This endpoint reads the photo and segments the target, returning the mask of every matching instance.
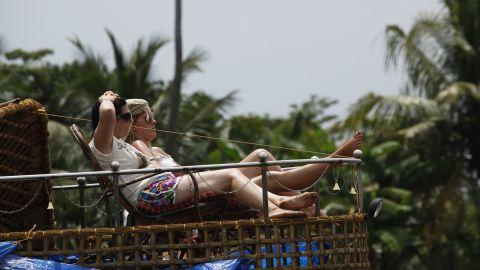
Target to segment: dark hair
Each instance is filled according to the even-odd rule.
[[[101,103],[102,102],[98,101],[93,105],[92,109],[91,116],[92,123],[91,121],[92,127],[92,135],[98,125],[99,119],[99,108]],[[127,104],[125,99],[121,98],[122,97],[117,97],[113,102],[114,107],[115,109],[116,115],[120,113],[123,106]]]

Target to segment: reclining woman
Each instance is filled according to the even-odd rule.
[[[135,169],[140,168],[144,165],[156,167],[156,163],[151,163],[143,154],[125,141],[132,125],[132,116],[125,101],[112,91],[106,91],[92,109],[92,123],[93,133],[92,140],[89,145],[103,169],[110,170],[110,163],[115,160],[119,162],[121,169]],[[194,197],[190,189],[190,176],[186,175],[175,177],[171,172],[143,180],[125,187],[121,190],[130,203],[136,206],[139,202],[151,204],[152,208],[165,206],[183,202]],[[201,172],[199,174],[208,184],[199,182],[199,192],[206,192],[211,186],[218,190],[230,191],[239,190],[233,194],[242,204],[259,210],[263,209],[262,198],[262,189],[250,181],[243,173],[236,169],[221,170]],[[288,197],[269,193],[268,198],[269,218],[275,218],[305,216],[303,212],[296,210],[311,206],[317,198],[317,193],[308,192],[296,196]],[[126,183],[138,177],[138,175],[121,175],[119,183]]]
[[[178,165],[170,156],[158,147],[154,147],[150,144],[157,136],[155,129],[156,122],[147,101],[143,99],[128,99],[127,104],[133,116],[133,125],[131,131],[130,137],[132,145],[149,158],[160,167],[169,167]],[[298,192],[289,192],[288,189],[297,190],[303,189],[314,183],[328,168],[327,164],[316,163],[303,166],[291,170],[285,171],[279,166],[269,166],[268,185],[267,189],[272,193],[284,195],[298,195]],[[353,151],[360,148],[361,145],[362,135],[359,131],[354,136],[335,151],[330,157],[349,157],[353,156]],[[261,187],[261,169],[258,167],[247,167],[238,169],[244,175],[257,185]],[[257,149],[245,157],[241,162],[255,162],[259,161],[259,153],[264,151],[267,155],[267,161],[271,161],[275,160],[271,153],[263,149]]]

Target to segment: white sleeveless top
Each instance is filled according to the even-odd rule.
[[[159,163],[160,167],[177,167],[179,166],[170,155],[163,156],[163,155],[161,156],[157,156],[154,158],[149,159],[152,161],[153,160],[157,161]]]
[[[118,161],[120,165],[120,170],[133,169],[137,169],[141,166],[142,162],[141,158],[142,154],[131,145],[123,140],[113,137],[112,144],[112,152],[108,154],[103,154],[95,147],[93,138],[90,142],[89,146],[103,169],[106,170],[111,170],[111,161]],[[157,178],[155,176],[130,185],[125,186],[122,190],[122,192],[127,199],[134,205],[136,205],[138,196],[141,191],[153,181]],[[131,174],[127,175],[119,175],[119,184],[127,183],[143,175],[141,174]]]

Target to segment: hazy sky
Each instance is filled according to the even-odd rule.
[[[370,91],[386,94],[396,94],[402,83],[400,72],[384,72],[383,58],[385,49],[383,32],[387,24],[397,24],[405,29],[409,28],[414,18],[421,12],[437,12],[441,7],[437,0],[338,0],[334,1],[308,0],[297,1],[289,0],[183,0],[183,35],[185,56],[193,47],[200,47],[208,51],[209,59],[202,65],[204,72],[190,76],[183,89],[187,92],[202,89],[215,96],[219,97],[234,89],[240,90],[239,100],[230,113],[268,113],[275,116],[286,115],[290,104],[306,101],[311,94],[338,99],[339,103],[328,112],[345,115],[348,107],[362,95]],[[30,50],[53,47],[55,53],[49,60],[56,63],[69,60],[79,56],[67,39],[76,36],[113,63],[110,44],[104,29],[112,30],[122,47],[130,52],[139,38],[148,38],[156,33],[173,41],[174,0],[125,1],[115,0],[101,1],[85,0],[81,1],[59,0],[18,0],[14,1],[0,0],[0,32],[8,49],[19,48]],[[172,78],[174,50],[172,42],[160,50],[154,65],[154,74],[156,78],[168,79]]]

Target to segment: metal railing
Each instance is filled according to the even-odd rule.
[[[94,171],[67,173],[58,173],[10,176],[0,176],[0,182],[7,181],[29,181],[33,180],[44,181],[54,179],[64,178],[77,179],[78,185],[72,185],[54,186],[52,190],[66,190],[79,189],[79,195],[80,205],[85,206],[84,194],[86,189],[99,187],[99,183],[91,184],[87,184],[85,177],[108,176],[112,176],[114,201],[115,225],[121,226],[120,207],[119,201],[120,193],[119,176],[131,174],[158,174],[166,172],[184,172],[186,173],[194,171],[215,170],[232,168],[261,167],[263,199],[263,210],[264,218],[268,219],[269,214],[268,211],[267,166],[280,165],[295,166],[309,164],[316,164],[320,163],[329,164],[360,166],[361,162],[361,151],[357,149],[354,153],[354,158],[318,158],[306,159],[288,160],[266,161],[266,155],[259,153],[260,162],[229,163],[206,165],[198,165],[156,168],[134,169],[120,170],[120,166],[118,162],[114,161],[111,166],[112,170],[106,171]],[[363,186],[360,169],[358,171],[358,180],[359,210],[363,212]],[[85,208],[81,207],[81,225],[85,228]]]

